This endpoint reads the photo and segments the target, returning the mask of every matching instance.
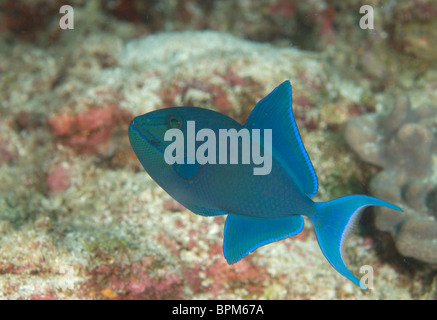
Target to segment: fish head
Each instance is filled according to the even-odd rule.
[[[134,118],[129,125],[129,137],[132,148],[145,169],[150,175],[150,168],[159,164],[161,165],[155,169],[162,170],[168,164],[165,160],[165,151],[169,145],[175,142],[171,139],[165,139],[166,134],[169,130],[176,129],[180,131],[184,138],[193,140],[196,149],[201,142],[197,141],[188,131],[189,122],[195,123],[195,131],[203,129],[209,129],[213,131],[218,135],[219,129],[234,128],[241,129],[241,125],[234,120],[224,115],[214,111],[206,109],[194,107],[172,107],[153,111]],[[184,176],[184,171],[177,165],[172,168]],[[187,157],[187,149],[185,145],[183,157]],[[192,172],[192,168],[183,166],[183,169]]]
[[[198,174],[204,170],[196,161],[193,163],[188,163],[187,149],[184,145],[184,150],[181,156],[182,161],[171,164],[166,161],[166,152],[169,146],[176,141],[166,138],[166,133],[173,129],[180,130],[184,138],[188,136],[187,131],[188,121],[194,121],[198,129],[219,126],[223,127],[227,123],[223,123],[227,117],[211,110],[193,107],[172,107],[151,112],[136,117],[129,123],[129,139],[133,150],[144,168],[151,177],[155,181],[174,198],[186,207],[195,202],[190,193],[189,185],[200,175]],[[221,119],[222,123],[219,125],[217,119]],[[199,141],[193,142],[197,145]]]
[[[165,141],[164,138],[166,132],[170,129],[178,129],[183,130],[186,126],[185,115],[177,108],[170,108],[153,111],[136,117],[129,123],[129,136],[131,140],[131,144],[135,152],[140,149],[141,149],[139,145],[148,145],[148,149],[154,150],[162,154],[167,146],[172,142],[170,141]]]
[[[129,137],[132,148],[146,171],[150,174],[156,171],[169,169],[164,157],[165,150],[173,141],[165,141],[165,135],[168,130],[173,129],[180,129],[185,135],[186,127],[186,122],[189,115],[189,111],[182,108],[167,108],[154,111],[136,117],[129,123]]]

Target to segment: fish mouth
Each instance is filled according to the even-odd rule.
[[[137,126],[135,122],[135,118],[129,123],[129,127],[133,130],[142,138],[155,148],[155,149],[164,154],[164,151],[161,146],[160,140],[155,137],[148,129],[143,128],[142,130]]]

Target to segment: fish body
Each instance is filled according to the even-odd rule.
[[[311,197],[316,194],[318,186],[317,177],[301,139],[292,111],[292,89],[289,81],[285,81],[257,104],[247,120],[244,126],[229,117],[211,110],[192,107],[176,107],[157,110],[134,118],[129,125],[129,138],[133,149],[144,168],[155,181],[176,200],[194,213],[205,216],[227,215],[224,233],[224,256],[231,265],[260,246],[297,234],[302,230],[304,222],[302,216],[307,216],[314,226],[321,249],[327,259],[337,271],[364,289],[365,287],[346,267],[341,256],[341,250],[347,233],[361,210],[367,206],[378,205],[400,211],[398,207],[379,199],[362,195],[347,196],[327,202],[312,202]],[[220,139],[222,132],[241,133],[233,149],[222,144],[232,139]],[[262,171],[260,162],[253,150],[263,150],[265,174],[254,174]],[[180,148],[173,147],[181,137],[185,138]],[[198,159],[206,155],[210,161],[206,162]],[[252,151],[252,161],[247,161],[247,155]],[[232,155],[237,149],[237,156],[231,161]],[[170,140],[166,134],[175,133]],[[258,134],[264,132],[264,139]],[[266,139],[270,134],[271,140]]]

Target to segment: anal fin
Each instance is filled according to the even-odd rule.
[[[238,215],[233,214],[229,214],[226,221],[224,233],[224,244],[223,248],[225,257],[228,263],[232,264],[237,262],[249,253],[252,252],[260,246],[298,234],[303,228],[304,222],[302,216],[294,216],[282,218],[257,218]]]

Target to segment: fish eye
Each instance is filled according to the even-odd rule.
[[[175,116],[171,116],[167,119],[168,127],[171,128],[180,128],[182,126],[182,122],[180,118]]]

